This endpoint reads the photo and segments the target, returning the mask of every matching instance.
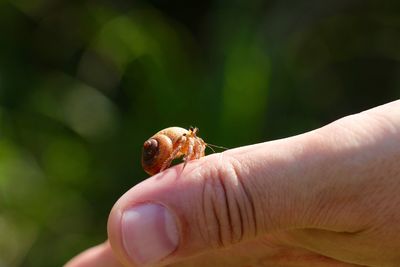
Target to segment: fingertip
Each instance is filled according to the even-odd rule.
[[[94,247],[90,248],[83,252],[79,254],[65,264],[64,267],[123,267],[123,265],[116,259],[108,241]]]
[[[148,266],[163,260],[176,250],[179,242],[178,226],[176,221],[176,217],[167,206],[161,203],[169,203],[160,199],[156,199],[158,195],[164,191],[175,175],[167,171],[168,175],[163,179],[155,181],[153,177],[134,187],[117,201],[110,214],[108,222],[108,235],[111,246],[117,258],[121,261],[133,265]]]
[[[193,196],[199,195],[193,192],[195,184],[199,183],[199,179],[193,179],[193,171],[197,165],[203,161],[192,162],[182,171],[182,165],[171,168],[146,180],[132,188],[117,201],[110,214],[108,222],[108,235],[111,246],[117,258],[122,262],[142,266],[148,266],[159,263],[166,264],[179,260],[183,254],[188,254],[181,252],[187,247],[182,243],[183,233],[186,233],[186,241],[191,240],[187,236],[189,230],[187,224],[189,214],[194,209],[190,204],[193,200]]]

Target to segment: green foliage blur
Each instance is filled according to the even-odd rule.
[[[145,1],[0,0],[0,267],[20,266],[39,267],[60,266],[80,251],[105,240],[107,216],[114,202],[127,190],[147,177],[140,167],[141,146],[145,140],[159,130],[169,126],[199,126],[201,137],[211,144],[233,147],[290,136],[319,127],[340,117],[400,98],[400,1],[343,0],[279,1],[212,1],[182,2],[161,0]]]

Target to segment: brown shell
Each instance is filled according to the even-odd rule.
[[[142,154],[142,167],[148,174],[153,175],[160,172],[161,168],[163,164],[169,157],[174,149],[174,145],[176,142],[177,138],[181,137],[183,134],[188,133],[188,130],[180,127],[170,127],[160,131],[144,142]]]

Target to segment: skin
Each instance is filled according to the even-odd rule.
[[[110,213],[108,229],[108,241],[79,255],[66,264],[67,267],[108,267],[137,266],[123,248],[121,238],[121,213],[136,203],[149,202],[161,203],[173,213],[179,225],[180,243],[177,249],[157,266],[189,267],[206,266],[221,266],[246,267],[253,266],[292,267],[399,266],[400,260],[400,100],[361,113],[343,118],[319,129],[300,135],[280,140],[233,149],[189,162],[181,174],[182,165],[175,166],[138,184],[120,198]]]

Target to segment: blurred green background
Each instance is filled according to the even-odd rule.
[[[78,252],[106,239],[107,216],[114,202],[128,189],[147,177],[140,167],[141,146],[145,140],[159,130],[169,126],[199,126],[201,135],[208,143],[233,147],[285,137],[317,128],[340,117],[397,99],[400,95],[400,1],[315,0],[307,1],[202,1],[194,3],[161,0],[145,1],[0,0],[0,267],[29,266],[35,267],[60,266]]]

